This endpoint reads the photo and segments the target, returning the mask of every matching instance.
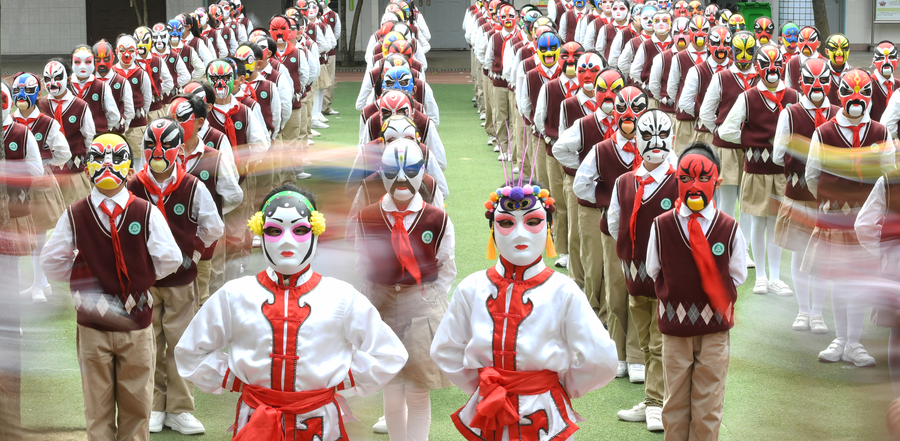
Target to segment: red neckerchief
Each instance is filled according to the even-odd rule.
[[[692,255],[700,275],[702,289],[709,299],[713,309],[723,317],[728,317],[729,301],[727,291],[717,266],[708,241],[697,219],[702,214],[693,212],[689,217],[688,226],[689,241]],[[678,199],[675,204],[676,216],[680,216],[681,199]]]
[[[750,89],[752,85],[752,81],[756,78],[757,74],[755,73],[750,73],[746,74],[740,73],[735,73],[735,76],[743,82],[743,88],[745,91]]]
[[[555,64],[553,67],[555,70],[552,75],[548,75],[543,67],[542,63],[537,70],[539,75],[543,77],[548,80],[551,80],[559,77],[562,69],[560,69],[558,64]]]
[[[244,84],[244,88],[242,89],[244,93],[249,95],[253,100],[254,101],[258,102],[256,90],[253,88],[251,84],[252,82],[249,81]]]
[[[277,49],[274,52],[275,57],[280,63],[284,64],[286,58],[287,58],[288,54],[292,53],[295,48],[292,42],[288,41],[286,44],[285,49],[282,53],[282,55],[279,55]]]
[[[405,226],[403,221],[406,215],[415,214],[413,211],[385,211],[382,209],[385,213],[393,216],[394,222],[391,232],[391,242],[396,256],[401,264],[402,272],[409,272],[415,280],[417,285],[421,285],[421,272],[418,264],[409,238],[409,234]]]
[[[145,163],[145,167],[135,175],[136,177],[143,185],[150,194],[157,196],[157,200],[155,204],[165,218],[166,216],[164,199],[179,187],[186,173],[182,164],[174,164],[175,180],[169,184],[164,191],[160,189],[148,174],[148,167]]]
[[[38,117],[33,118],[13,117],[16,122],[23,124],[30,128],[31,128],[32,124],[38,120]]]
[[[90,80],[85,83],[84,86],[80,86],[76,80],[71,82],[72,87],[75,91],[78,97],[83,99],[85,98],[85,94],[91,86],[94,80]]]
[[[114,204],[114,208],[111,212],[103,201],[99,204],[100,208],[109,218],[109,226],[115,257],[118,278],[123,297],[129,295],[130,281],[127,266],[126,266],[116,223],[116,218],[122,214],[135,199],[135,195],[126,189],[128,193],[128,199],[124,207]]]
[[[642,164],[643,158],[637,150],[635,144],[634,139],[628,140],[626,144],[622,148],[623,152],[628,152],[634,154],[634,158],[631,165],[631,170],[636,171]]]
[[[704,60],[703,56],[704,52],[700,51],[696,52],[695,51],[696,57],[696,58],[694,61],[695,65],[698,65],[705,61]]]
[[[224,126],[226,134],[227,135],[232,146],[237,146],[236,135],[236,131],[233,119],[232,118],[239,110],[239,102],[231,107],[228,112],[226,112],[220,109],[215,105],[213,107],[213,111],[221,114],[224,118]]]
[[[573,79],[567,82],[569,83],[565,85],[564,86],[566,94],[565,98],[569,98],[573,97],[579,88],[578,81]]]
[[[667,41],[655,43],[660,53],[664,52],[668,49],[671,44],[671,40]]]
[[[796,54],[797,53],[792,53],[785,51],[783,52],[784,64],[787,65],[790,61]]]
[[[612,139],[616,131],[616,127],[614,122],[611,117],[608,116],[598,121],[605,127],[603,140]]]
[[[826,120],[824,114],[825,109],[823,108],[817,108],[815,109],[815,113],[814,120],[815,128],[817,128],[826,122]]]
[[[786,89],[773,93],[767,89],[763,90],[760,90],[761,95],[765,98],[773,102],[777,105],[778,110],[779,114],[783,109],[782,100]]]
[[[838,131],[842,127],[846,128],[852,132],[851,149],[857,151],[852,154],[853,170],[857,172],[857,174],[860,179],[860,186],[863,182],[863,175],[861,161],[862,163],[862,155],[858,152],[862,146],[861,143],[860,133],[866,123],[861,123],[857,125],[853,125],[843,126],[838,121],[836,116],[831,119],[838,127]]]
[[[65,136],[64,126],[63,128],[62,114],[63,100],[51,98],[48,100],[56,104],[56,108],[55,108],[53,117],[55,121],[56,120],[60,127],[60,132]]]
[[[160,96],[159,87],[154,80],[152,74],[152,68],[150,65],[154,59],[154,55],[152,53],[148,59],[135,58],[137,62],[143,65],[142,69],[145,71],[150,79],[151,88],[152,88],[154,96]]]
[[[893,81],[889,80],[885,80],[885,81],[880,83],[885,87],[886,93],[886,102],[890,100],[893,92]],[[870,75],[873,82],[878,83],[880,82],[876,77],[874,73]]]
[[[637,220],[637,214],[642,205],[644,192],[645,192],[645,185],[651,183],[655,182],[654,178],[648,173],[645,180],[635,175],[635,179],[638,185],[635,196],[633,207],[629,224],[629,229],[632,246],[632,258],[634,257],[635,249],[635,243]],[[665,175],[672,175],[675,171],[670,163],[669,168]]]
[[[583,103],[584,107],[588,109],[591,113],[596,112],[596,111],[598,107],[595,100],[594,99],[589,97],[589,99]]]

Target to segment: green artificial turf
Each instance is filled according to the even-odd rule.
[[[792,331],[790,327],[798,309],[794,298],[752,295],[753,270],[740,290],[736,313],[721,439],[726,440],[870,440],[885,439],[884,420],[886,405],[893,396],[887,370],[887,330],[866,324],[862,342],[879,363],[876,368],[858,369],[845,363],[821,364],[816,359],[817,352],[827,347],[834,334],[816,335]],[[84,439],[83,399],[75,350],[75,315],[66,284],[53,283],[54,294],[47,304],[25,306],[22,326],[25,333],[22,392],[23,424],[34,432],[29,439]],[[448,165],[446,173],[451,193],[446,206],[456,230],[457,282],[470,273],[487,268],[492,263],[484,258],[488,229],[483,213],[486,196],[502,182],[502,171],[471,103],[471,85],[432,85],[441,113],[439,132],[447,150]],[[328,218],[329,240],[324,242],[314,267],[323,274],[355,281],[349,245],[341,241],[342,213],[347,208],[342,189],[347,167],[355,154],[359,117],[353,106],[360,83],[340,83],[335,92],[335,106],[342,115],[329,117],[331,128],[323,130],[313,153],[334,153],[330,160],[310,168],[314,178],[300,183],[320,193],[320,209]],[[618,378],[603,388],[573,402],[575,409],[586,419],[576,437],[583,440],[663,440],[663,435],[647,433],[644,424],[618,421],[616,411],[629,408],[643,399],[643,387]],[[227,429],[233,422],[237,394],[211,395],[196,391],[196,417],[206,425],[206,440],[230,440]],[[448,417],[468,399],[456,388],[433,391],[431,441],[461,440]],[[382,413],[380,393],[364,398],[350,398],[351,408],[360,421],[346,423],[351,439],[387,441],[387,435],[372,435],[370,427]],[[153,440],[180,440],[183,436],[166,428],[162,433],[150,435]],[[32,278],[30,259],[21,259],[23,285]],[[782,278],[791,285],[788,252],[782,261]],[[258,271],[264,264],[255,254],[250,270]],[[830,302],[826,300],[825,320],[832,327]]]

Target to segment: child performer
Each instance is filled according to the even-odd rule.
[[[662,358],[665,380],[665,397],[662,412],[662,420],[667,439],[717,440],[721,423],[730,349],[730,330],[734,324],[734,306],[738,288],[747,276],[744,239],[735,220],[727,214],[717,209],[712,201],[714,193],[721,183],[718,155],[710,145],[697,142],[685,147],[677,166],[678,194],[674,209],[656,218],[651,226],[647,254],[648,275],[654,280],[659,312],[658,324],[664,349]]]
[[[489,269],[469,275],[458,286],[446,315],[437,330],[431,349],[431,357],[442,371],[471,399],[451,416],[463,438],[470,441],[512,439],[527,441],[570,439],[578,429],[577,422],[585,420],[574,411],[570,401],[605,385],[615,377],[617,364],[615,345],[574,281],[545,266],[542,255],[546,249],[548,259],[555,256],[550,228],[555,205],[548,191],[531,182],[523,186],[521,176],[518,185],[511,182],[491,193],[485,205],[491,231],[488,246],[488,259],[498,259]]]
[[[625,280],[629,295],[629,312],[638,334],[645,367],[645,400],[631,408],[619,411],[617,416],[626,421],[645,421],[648,431],[663,431],[661,415],[665,388],[662,361],[662,336],[657,325],[658,307],[654,283],[646,271],[646,254],[650,228],[656,217],[671,210],[677,197],[677,182],[673,163],[678,161],[673,149],[674,134],[672,118],[660,110],[649,110],[637,119],[637,146],[643,160],[640,167],[621,176],[616,180],[607,216],[610,234],[616,241],[616,251],[625,271]]]
[[[262,252],[268,267],[254,276],[246,276],[229,282],[209,299],[189,325],[175,351],[179,373],[206,393],[220,394],[227,390],[241,393],[236,416],[236,440],[287,439],[317,439],[331,441],[348,438],[343,426],[343,415],[350,415],[346,403],[335,391],[349,384],[357,395],[366,396],[380,389],[400,371],[407,359],[407,353],[396,336],[382,321],[372,304],[349,284],[317,273],[310,268],[321,235],[325,230],[325,219],[311,194],[287,183],[272,191],[248,224],[254,234],[263,237]]]
[[[131,151],[125,139],[120,135],[108,133],[96,137],[88,150],[86,172],[95,185],[90,195],[75,202],[63,213],[41,255],[43,269],[49,279],[68,280],[77,312],[77,351],[81,372],[88,440],[129,439],[147,441],[153,392],[153,377],[156,347],[151,325],[153,310],[149,289],[154,283],[175,271],[182,264],[182,254],[161,212],[152,203],[134,196],[126,187],[127,179],[132,178]]]

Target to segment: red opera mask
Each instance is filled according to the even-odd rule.
[[[776,84],[782,79],[784,71],[784,59],[782,54],[778,47],[773,44],[769,44],[761,47],[756,54],[756,67],[757,73],[762,80],[770,84]]]
[[[873,87],[870,75],[866,71],[859,69],[852,69],[841,77],[838,93],[842,108],[850,118],[857,118],[863,116],[870,107]]]
[[[183,143],[183,137],[182,132],[178,125],[175,121],[169,119],[163,118],[154,121],[148,126],[143,138],[145,163],[152,170],[158,173],[162,173],[167,171],[175,165],[180,147]]]
[[[630,134],[634,132],[636,128],[636,120],[647,110],[648,104],[648,97],[639,89],[633,86],[629,86],[624,88],[615,96],[613,118],[618,123],[620,129],[623,133]]]
[[[820,38],[818,30],[810,25],[801,29],[797,38],[797,44],[801,53],[807,57],[813,56],[818,51],[820,44]]]
[[[413,107],[408,96],[398,90],[388,90],[379,100],[379,106],[382,116],[382,121],[385,121],[392,116],[396,115],[413,116]]]
[[[624,79],[617,69],[608,68],[601,71],[597,77],[595,83],[596,94],[595,99],[598,106],[605,114],[612,115],[615,108],[615,101],[616,95],[625,85]]]
[[[819,58],[814,58],[806,61],[801,68],[801,87],[804,95],[813,102],[818,102],[822,100],[829,94],[831,86],[831,70],[829,64],[825,59]]]
[[[898,52],[896,46],[892,43],[888,41],[883,41],[876,46],[874,50],[873,63],[876,70],[885,78],[890,78],[897,67],[898,63]]]
[[[772,41],[775,29],[772,20],[768,17],[759,17],[754,22],[754,33],[757,40],[762,44],[767,44]]]
[[[176,121],[177,121],[184,131],[184,139],[187,140],[193,136],[194,130],[195,117],[192,105],[188,100],[182,97],[174,98],[169,107],[169,116]]]
[[[712,201],[719,175],[718,168],[712,160],[699,153],[690,153],[681,158],[677,167],[678,191],[680,200],[690,209],[694,212],[699,212],[708,206]]]
[[[563,45],[560,52],[559,61],[565,75],[570,78],[574,78],[576,75],[576,68],[578,60],[584,53],[584,49],[581,44],[574,42],[568,42]]]
[[[579,85],[583,90],[588,91],[594,90],[597,76],[604,67],[603,59],[600,55],[589,52],[581,56],[578,61],[577,73]]]

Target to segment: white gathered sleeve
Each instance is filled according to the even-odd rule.
[[[692,67],[688,72],[679,98],[677,103],[678,109],[696,118],[695,111],[695,98],[699,91],[698,89],[699,83],[699,72],[697,67]]]
[[[224,223],[218,213],[217,208],[211,194],[205,185],[197,185],[195,188],[193,211],[195,216],[198,220],[197,236],[203,243],[205,247],[209,247],[224,234]]]
[[[791,138],[792,134],[790,131],[790,117],[788,109],[783,109],[779,115],[776,127],[775,135],[773,139],[773,155],[772,159],[773,163],[783,166],[785,154],[791,151]]]
[[[884,125],[886,129],[893,139],[898,139],[898,122],[900,122],[900,94],[894,92],[888,102],[880,122]]]
[[[478,372],[477,367],[467,367],[466,349],[472,338],[472,307],[467,295],[459,286],[455,291],[447,309],[433,339],[430,351],[431,358],[449,380],[467,395],[471,395],[475,392],[478,385]]]
[[[667,94],[670,100],[674,101],[676,98],[679,90],[681,79],[681,70],[676,58],[678,56],[673,56],[673,61],[670,67],[669,74],[666,85],[665,85]]]
[[[596,198],[595,193],[597,182],[596,180],[599,176],[596,166],[595,153],[595,149],[591,148],[577,170],[573,183],[573,191],[578,198],[588,201],[592,203],[596,203]]]
[[[196,314],[183,334],[174,350],[174,355],[179,375],[196,385],[201,391],[211,394],[221,394],[224,390],[223,386],[229,369],[228,354],[222,350],[232,341],[232,316],[227,294],[224,287],[208,299]]]
[[[716,113],[721,102],[722,90],[721,76],[715,75],[708,87],[699,111],[699,125],[705,126],[710,132],[715,133],[716,128],[715,123],[717,117]]]
[[[663,53],[659,53],[653,58],[649,77],[648,88],[652,97],[658,100],[661,99],[661,93],[664,86],[661,82],[663,71]]]
[[[440,126],[440,115],[439,108],[434,96],[431,86],[427,83],[423,82],[425,89],[424,97],[424,101],[423,105],[426,113],[432,121],[435,126]]]
[[[96,127],[93,118],[92,113],[89,107],[84,107],[84,117],[81,124],[80,129],[81,134],[84,138],[84,142],[86,151],[90,149],[93,139],[96,134]]]
[[[880,248],[881,240],[882,227],[885,216],[888,211],[885,188],[885,180],[882,175],[877,181],[858,214],[854,226],[860,244],[873,255],[880,257],[882,252]]]
[[[60,167],[66,163],[72,156],[71,150],[65,137],[60,130],[59,123],[54,120],[52,120],[50,126],[45,144],[50,148],[52,157],[48,161],[49,165]]]
[[[366,297],[355,291],[343,319],[343,333],[355,349],[350,366],[355,386],[352,390],[359,396],[367,396],[379,390],[394,378],[405,365],[408,358],[408,352],[395,334],[382,320],[380,314]]]
[[[102,82],[104,90],[104,100],[103,105],[107,122],[107,126],[112,129],[116,128],[118,126],[121,119],[117,104],[113,95],[112,89],[108,82]]]
[[[570,363],[567,371],[560,373],[562,383],[570,398],[579,398],[591,391],[602,387],[615,378],[618,365],[618,357],[615,343],[609,336],[608,332],[593,311],[585,296],[573,281],[563,286],[570,291],[564,311],[565,318],[562,322],[562,333],[568,346]]]
[[[747,108],[746,94],[742,93],[737,99],[723,122],[718,128],[718,135],[722,140],[736,144],[740,144],[741,140],[741,131],[743,123],[746,118]]]
[[[581,127],[582,122],[579,118],[570,127],[560,133],[559,137],[552,147],[552,151],[553,155],[563,166],[571,168],[578,168],[580,164],[578,152],[582,150]]]

